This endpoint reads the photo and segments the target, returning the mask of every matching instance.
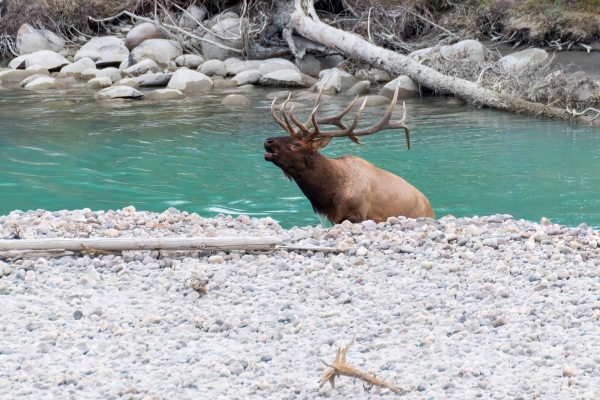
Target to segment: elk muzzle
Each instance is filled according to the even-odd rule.
[[[264,146],[266,152],[263,158],[267,161],[272,162],[274,157],[278,154],[277,153],[274,149],[273,147],[274,143],[273,139],[270,138],[266,140],[265,139]]]

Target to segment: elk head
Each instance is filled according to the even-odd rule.
[[[410,141],[409,130],[404,122],[406,118],[406,107],[403,103],[403,119],[397,122],[389,122],[396,104],[399,88],[397,87],[390,105],[382,119],[374,125],[364,129],[356,129],[360,117],[367,102],[366,97],[352,124],[348,128],[342,121],[343,117],[351,110],[357,100],[358,96],[340,113],[334,116],[323,118],[317,118],[316,114],[325,84],[323,84],[317,96],[313,109],[309,118],[305,123],[300,122],[293,114],[293,106],[289,111],[289,115],[286,115],[286,107],[290,99],[291,94],[279,109],[279,118],[275,112],[275,99],[271,106],[271,113],[273,118],[290,136],[285,136],[268,138],[263,144],[266,151],[264,158],[282,169],[288,178],[296,173],[311,167],[314,155],[321,149],[328,145],[333,137],[346,137],[358,144],[362,144],[357,138],[388,129],[404,129],[408,148],[410,150]],[[333,125],[341,129],[334,131],[320,130],[320,125]]]

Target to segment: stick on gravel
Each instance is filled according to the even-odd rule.
[[[381,387],[386,388],[397,394],[403,394],[403,390],[396,386],[392,385],[385,381],[363,372],[352,366],[346,364],[346,356],[349,349],[355,340],[356,336],[354,336],[351,342],[345,347],[338,349],[333,365],[324,364],[330,367],[323,375],[319,388],[323,387],[326,382],[330,382],[332,388],[335,388],[335,378],[338,376],[345,376],[353,378],[357,378],[366,382],[371,385],[375,385]]]
[[[56,238],[50,239],[0,240],[0,251],[13,250],[38,250],[61,249],[69,251],[84,251],[89,248],[102,251],[156,250],[272,250],[282,241],[276,237],[209,237],[153,238],[115,238],[69,239]]]

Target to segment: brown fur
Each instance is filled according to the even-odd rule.
[[[311,203],[315,212],[326,215],[331,223],[337,224],[344,221],[357,222],[372,220],[376,222],[385,222],[389,216],[404,216],[410,218],[425,217],[434,218],[434,213],[429,201],[422,193],[403,179],[391,173],[376,167],[363,159],[351,155],[333,159],[328,158],[319,153],[318,149],[325,147],[331,138],[316,140],[291,136],[266,139],[264,147],[266,151],[265,158],[283,170],[284,174],[294,180]]]

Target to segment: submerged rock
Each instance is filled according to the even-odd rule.
[[[352,96],[361,95],[366,95],[369,93],[371,86],[371,82],[367,80],[363,81],[358,82],[345,92],[344,94]]]
[[[45,73],[40,71],[28,70],[30,71],[24,70],[7,70],[0,72],[0,82],[20,82],[27,78],[32,76],[41,74],[45,75],[49,75],[49,73],[46,69]]]
[[[106,77],[101,77],[97,78],[93,78],[88,81],[85,86],[86,88],[91,89],[100,89],[105,88],[111,86],[113,82],[110,78]]]
[[[134,99],[136,98],[140,98],[144,96],[141,92],[131,87],[127,86],[113,86],[102,90],[96,93],[94,97],[97,100],[105,100],[121,98],[130,98]]]
[[[174,89],[170,89],[160,89],[152,91],[146,94],[146,100],[176,100],[184,98],[185,96],[180,90]]]
[[[251,103],[250,98],[249,100],[246,96],[239,94],[230,94],[224,98],[221,104],[225,106],[230,106],[245,107],[250,105]]]

